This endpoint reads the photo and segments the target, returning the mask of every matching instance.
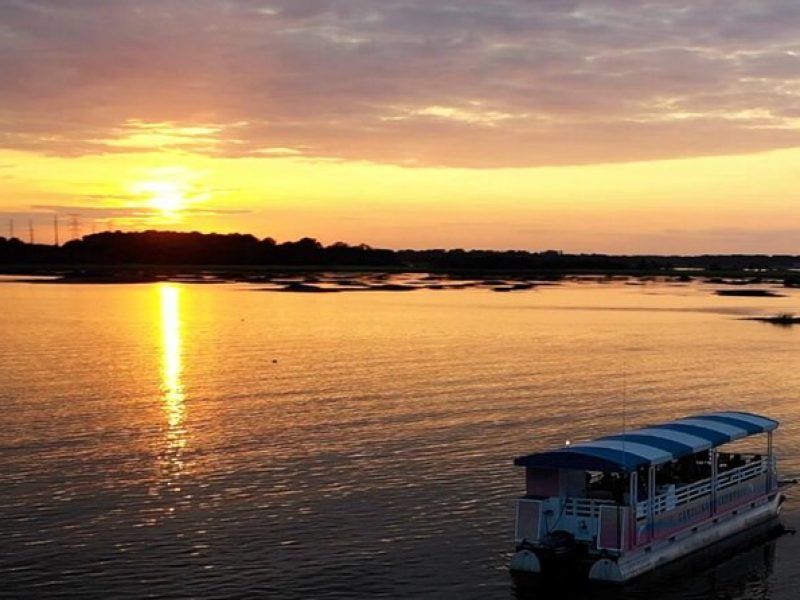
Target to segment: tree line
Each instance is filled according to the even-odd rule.
[[[637,271],[670,271],[678,267],[712,270],[784,270],[800,267],[800,257],[791,255],[620,256],[603,254],[570,254],[552,250],[533,252],[518,250],[471,250],[457,249],[401,250],[377,249],[364,244],[354,245],[339,242],[326,246],[311,237],[279,243],[270,237],[259,239],[249,234],[226,234],[160,231],[128,232],[115,231],[92,234],[59,246],[26,243],[16,238],[0,238],[0,264],[17,266],[54,265],[77,266],[104,265],[156,265],[327,266],[378,267],[404,269],[456,271],[460,270]]]

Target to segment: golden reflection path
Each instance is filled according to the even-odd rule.
[[[182,382],[183,360],[182,350],[181,289],[175,285],[165,284],[160,287],[161,328],[162,332],[161,380],[161,390],[162,406],[166,419],[165,442],[159,458],[159,469],[161,493],[177,493],[181,492],[178,480],[185,467],[183,456],[183,451],[187,444],[187,435],[185,427],[186,413],[185,401],[186,397]],[[175,509],[169,508],[170,513]]]

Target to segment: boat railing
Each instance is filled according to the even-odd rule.
[[[565,515],[570,516],[580,517],[599,518],[601,507],[606,506],[614,506],[617,504],[612,500],[591,498],[569,497],[565,497],[563,511]]]
[[[653,501],[653,514],[659,514],[676,508],[711,493],[711,478],[706,478],[687,485],[676,487],[671,486],[669,490],[656,496]],[[719,474],[716,483],[717,490],[725,489],[761,475],[767,472],[769,468],[769,457],[760,457],[747,464]],[[649,506],[649,499],[637,503],[637,518],[647,517]]]
[[[755,460],[749,464],[739,467],[727,472],[720,474],[717,479],[717,489],[723,489],[760,475],[767,472],[769,465],[768,458],[763,457],[760,459]]]
[[[573,531],[577,539],[590,540],[596,537],[601,518],[602,510],[618,506],[613,500],[578,497],[565,497],[535,498],[528,496],[522,496],[517,502],[516,539],[519,542],[525,539],[529,541],[537,541],[543,534],[552,529],[557,525],[561,528]]]

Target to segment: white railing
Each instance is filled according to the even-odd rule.
[[[711,495],[711,479],[707,478],[690,484],[676,488],[656,496],[653,501],[654,515],[670,510],[704,496]],[[718,475],[716,485],[718,491],[741,483],[766,473],[769,467],[769,457],[763,457],[746,465],[725,472]],[[637,518],[647,517],[649,506],[649,499],[637,503]]]
[[[717,481],[717,490],[723,489],[760,475],[767,472],[768,468],[768,460],[764,458],[762,459],[724,473],[718,476]]]
[[[606,506],[617,506],[613,500],[567,497],[564,501],[563,513],[568,516],[599,518],[601,507]]]

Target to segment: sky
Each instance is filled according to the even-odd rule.
[[[623,253],[800,253],[800,1],[785,0],[259,0],[0,0],[0,233],[51,244],[57,218],[61,240],[95,231],[157,229],[244,232],[281,241],[303,237],[395,248],[457,247]]]

